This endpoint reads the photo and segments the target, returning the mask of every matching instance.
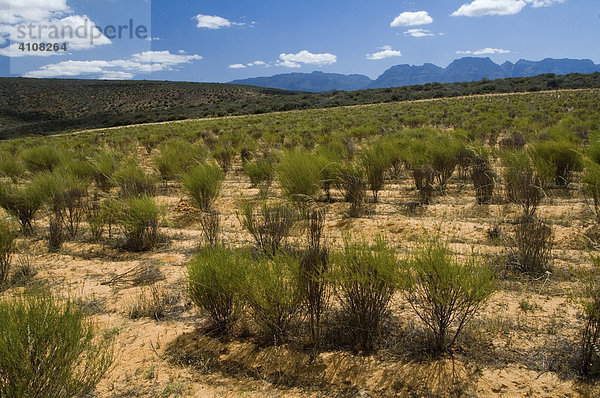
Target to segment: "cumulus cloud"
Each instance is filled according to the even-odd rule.
[[[472,3],[464,4],[457,10],[450,15],[457,16],[478,17],[486,15],[513,15],[519,13],[526,5],[525,1],[521,0],[474,0]]]
[[[24,21],[35,22],[44,21],[61,17],[72,12],[65,0],[0,0],[0,23],[11,24],[16,24]]]
[[[531,4],[534,8],[551,6],[557,3],[563,3],[567,0],[525,0],[526,2]]]
[[[433,22],[433,18],[429,15],[427,11],[419,11],[417,12],[404,12],[399,15],[391,22],[390,26],[394,27],[409,26],[414,26],[430,24]]]
[[[63,0],[0,0],[0,44],[13,43],[9,46],[0,49],[0,55],[15,57],[65,55],[65,51],[57,52],[31,51],[21,51],[17,48],[22,43],[58,42],[66,43],[69,51],[86,50],[98,46],[113,44],[87,15],[66,15],[73,12]],[[10,7],[4,9],[10,2]]]
[[[471,54],[472,55],[485,55],[502,54],[506,54],[511,52],[508,50],[496,48],[491,48],[487,47],[489,48],[485,48],[478,50],[473,50],[475,51],[470,50],[462,51],[456,51],[457,54],[467,55]]]
[[[417,38],[434,36],[434,34],[429,30],[417,28],[415,29],[410,29],[404,32],[405,35],[408,35]]]
[[[233,69],[244,69],[248,67],[261,66],[268,66],[267,62],[262,61],[258,60],[253,62],[242,64],[241,63],[229,65],[228,68]]]
[[[328,53],[313,54],[306,50],[304,50],[294,54],[286,54],[284,53],[280,54],[279,60],[277,63],[278,66],[282,66],[294,68],[300,67],[300,64],[307,64],[321,66],[329,65],[337,62],[337,58],[335,55]]]
[[[529,4],[534,8],[551,6],[558,3],[564,3],[566,0],[474,0],[473,2],[464,4],[450,15],[455,16],[480,17],[486,15],[495,15],[497,16],[512,15],[519,13]]]
[[[401,51],[395,50],[393,50],[391,46],[387,45],[379,48],[377,49],[381,50],[372,54],[368,54],[367,53],[366,58],[370,60],[379,60],[394,57],[402,56],[402,55]]]
[[[194,18],[197,22],[197,28],[214,29],[219,29],[228,28],[234,26],[242,26],[246,23],[233,22],[223,17],[210,15],[198,14]],[[254,22],[251,24],[254,25]]]
[[[24,77],[42,78],[63,77],[76,77],[83,76],[91,78],[110,79],[132,79],[136,74],[143,73],[147,73],[155,71],[174,70],[175,67],[202,59],[201,55],[188,55],[172,54],[168,51],[150,51],[134,54],[126,59],[78,61],[70,60],[46,65],[36,70],[26,73]]]
[[[300,68],[301,66],[300,64],[295,62],[289,61],[284,61],[278,60],[275,65],[280,67],[295,68]]]

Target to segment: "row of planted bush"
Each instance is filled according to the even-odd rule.
[[[432,350],[438,354],[450,348],[465,325],[477,312],[494,291],[495,282],[494,271],[481,257],[474,254],[463,259],[456,255],[438,238],[416,247],[405,259],[400,259],[396,250],[384,238],[378,238],[372,245],[363,241],[355,242],[346,237],[342,251],[331,252],[322,239],[323,213],[314,212],[308,217],[309,241],[307,250],[286,250],[266,245],[259,251],[247,249],[234,249],[219,245],[205,247],[188,266],[188,288],[191,298],[209,318],[215,331],[229,335],[240,317],[251,316],[265,341],[277,344],[285,342],[291,329],[305,317],[309,319],[308,337],[317,347],[321,342],[323,319],[331,313],[330,309],[340,307],[344,324],[337,327],[350,331],[352,347],[367,351],[373,349],[380,338],[381,326],[390,312],[395,293],[401,293],[431,332]]]

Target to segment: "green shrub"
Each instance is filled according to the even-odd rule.
[[[0,176],[10,178],[15,183],[19,178],[23,177],[25,173],[25,169],[22,163],[15,157],[11,155],[6,153],[1,153],[2,159],[0,159]]]
[[[350,208],[348,212],[348,217],[360,217],[364,208],[366,185],[364,169],[360,166],[350,162],[346,162],[340,166],[338,184],[339,188],[343,190],[345,194],[345,200],[350,203]]]
[[[300,289],[305,300],[309,317],[309,323],[312,342],[318,347],[320,343],[321,327],[321,321],[323,314],[327,308],[330,290],[328,281],[329,263],[329,252],[324,243],[325,212],[320,210],[315,210],[310,213],[307,218],[308,226],[308,247],[301,260],[300,267]]]
[[[18,219],[21,228],[24,234],[31,234],[33,230],[33,221],[36,214],[43,204],[47,196],[47,192],[43,186],[43,178],[36,176],[33,180],[23,186],[11,185],[7,184],[5,185],[0,183],[0,206],[13,216]]]
[[[236,148],[229,148],[221,147],[213,151],[213,157],[217,163],[221,168],[226,173],[230,168],[233,162],[234,158],[236,154]]]
[[[491,165],[487,156],[476,155],[472,161],[471,178],[474,186],[477,202],[479,204],[491,204],[494,192],[496,175]]]
[[[559,186],[568,186],[571,180],[572,172],[583,171],[583,161],[577,145],[566,140],[555,141],[541,141],[534,144],[530,148],[532,158],[537,172],[545,186],[553,183]]]
[[[444,190],[449,180],[452,176],[459,162],[461,152],[464,147],[458,139],[445,136],[440,137],[432,137],[428,142],[428,151],[431,162],[431,166],[435,172],[440,188]]]
[[[378,202],[378,192],[383,189],[385,181],[385,174],[390,165],[390,160],[388,157],[388,153],[383,145],[380,143],[372,147],[365,149],[360,156],[362,166],[365,171],[366,178],[369,188],[372,191],[375,204]]]
[[[153,159],[154,166],[159,173],[164,181],[173,180],[179,178],[182,174],[186,172],[194,165],[203,161],[206,156],[205,150],[201,147],[180,139],[175,139],[162,144],[161,147],[161,153]]]
[[[452,254],[448,247],[438,239],[434,239],[415,248],[409,259],[405,262],[406,272],[406,285],[405,294],[409,303],[419,317],[432,333],[431,347],[435,353],[441,353],[450,349],[465,326],[480,309],[493,292],[495,288],[495,280],[492,270],[488,266],[482,265],[475,254],[471,254],[467,259],[462,261]]]
[[[276,345],[285,341],[291,326],[299,310],[302,300],[301,292],[299,284],[300,272],[300,259],[294,255],[283,252],[279,252],[269,257],[261,257],[257,260],[250,263],[247,272],[244,284],[245,300],[251,310],[254,319],[261,330],[264,338]]]
[[[592,198],[593,204],[593,209],[596,216],[596,220],[600,223],[600,164],[590,159],[586,159],[585,164],[586,165],[584,174],[583,179],[583,188],[585,193]]]
[[[155,179],[151,176],[146,174],[142,168],[132,163],[131,163],[116,171],[113,175],[112,179],[115,185],[119,187],[121,197],[143,196],[154,195],[156,192]]]
[[[510,151],[503,152],[501,157],[504,168],[504,176],[507,199],[512,203],[519,205],[522,208],[524,215],[533,216],[544,196],[544,193],[541,186],[541,181],[532,163],[530,156],[524,151]]]
[[[14,247],[14,242],[16,235],[16,231],[12,223],[0,217],[0,286],[7,281],[10,269],[12,256]]]
[[[321,153],[315,158],[318,165],[320,172],[321,189],[325,192],[327,202],[332,202],[331,189],[335,187],[339,183],[340,173],[340,162],[336,157],[325,152],[326,153]]]
[[[128,198],[120,201],[121,208],[119,216],[119,223],[125,236],[125,248],[132,251],[141,251],[152,250],[159,241],[159,234],[160,220],[164,210],[157,205],[152,197],[145,196]]]
[[[114,155],[108,152],[99,152],[91,162],[93,167],[92,177],[98,188],[99,188],[107,192],[113,184],[113,176],[119,166],[119,161]]]
[[[282,154],[278,172],[278,178],[280,187],[284,194],[294,203],[301,207],[305,207],[308,202],[314,200],[320,189],[321,183],[320,179],[321,175],[321,171],[315,155],[299,150],[293,150]]]
[[[515,233],[514,265],[519,271],[536,275],[540,275],[549,270],[551,261],[553,242],[553,235],[551,226],[532,216],[522,216],[517,221]]]
[[[270,205],[266,203],[262,203],[257,210],[255,205],[247,201],[242,203],[239,218],[243,228],[247,230],[253,237],[258,247],[268,254],[274,254],[282,248],[282,245],[288,237],[293,226],[298,217],[295,211],[291,208],[285,205]]]
[[[220,237],[221,232],[221,228],[220,213],[213,211],[203,212],[200,216],[200,223],[202,232],[206,242],[208,246],[214,246],[218,245]]]
[[[46,145],[37,146],[24,150],[20,155],[28,169],[33,172],[47,171],[51,171],[61,163],[62,157],[61,153],[54,146]]]
[[[68,398],[76,396],[82,397],[90,394],[112,363],[113,357],[112,343],[95,335],[93,322],[86,318],[80,308],[70,300],[60,300],[47,293],[34,293],[0,300],[0,397],[61,397]]]
[[[213,203],[219,195],[224,177],[223,171],[217,166],[204,163],[196,166],[183,176],[182,184],[186,192],[192,199],[196,207],[205,212],[210,211]]]
[[[352,331],[356,346],[361,350],[369,351],[373,348],[379,334],[382,321],[388,313],[390,302],[397,288],[399,271],[395,253],[382,238],[378,238],[372,247],[365,242],[353,243],[345,237],[344,252],[334,255],[334,263],[335,267],[332,271],[333,283],[344,313],[347,324],[345,326]]]
[[[243,167],[244,172],[250,179],[252,187],[260,187],[260,192],[261,196],[266,198],[269,188],[274,178],[275,170],[273,164],[273,160],[265,157],[263,158],[259,158],[254,161],[250,161],[244,162]]]
[[[240,314],[243,303],[241,296],[241,285],[244,279],[244,274],[246,259],[243,255],[221,246],[213,246],[204,249],[187,265],[187,273],[188,291],[192,301],[207,314],[216,332],[227,334],[231,333],[234,324]]]
[[[600,343],[600,259],[597,255],[593,255],[592,260],[593,268],[589,271],[582,273],[580,280],[582,281],[581,296],[579,300],[583,308],[584,318],[584,323],[583,332],[581,336],[581,350],[579,368],[580,372],[587,376],[596,376],[600,374],[600,352],[597,347]]]

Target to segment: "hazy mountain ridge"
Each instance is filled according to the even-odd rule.
[[[589,73],[600,72],[600,65],[596,65],[589,59],[580,60],[572,59],[556,59],[548,58],[538,61],[520,60],[514,64],[508,61],[500,65],[493,62],[490,58],[472,57],[464,57],[454,61],[445,68],[428,63],[420,66],[404,64],[394,66],[387,70],[374,81],[363,75],[348,75],[318,72],[281,74],[268,77],[263,77],[235,80],[231,84],[251,85],[263,87],[314,92],[325,92],[335,90],[353,91],[369,88],[384,88],[417,85],[432,83],[448,83],[478,81],[484,79],[498,79],[516,77],[528,77],[551,73],[558,75],[565,75],[573,73]]]

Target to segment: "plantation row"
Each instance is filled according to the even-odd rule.
[[[0,285],[10,288],[15,237],[37,235],[47,238],[49,251],[59,251],[66,240],[84,240],[138,252],[152,250],[168,240],[162,229],[168,212],[155,196],[180,191],[197,208],[204,242],[197,257],[187,265],[187,294],[209,319],[213,330],[223,337],[235,333],[242,319],[251,318],[258,337],[267,344],[280,344],[295,336],[319,349],[334,313],[340,312],[340,329],[348,330],[348,347],[363,352],[376,349],[387,331],[382,328],[395,296],[403,298],[429,331],[429,351],[438,355],[452,348],[463,329],[494,292],[499,265],[479,255],[461,256],[453,254],[442,235],[428,239],[407,252],[396,251],[394,239],[377,238],[374,244],[346,237],[341,250],[332,250],[324,236],[324,210],[331,202],[345,201],[346,217],[361,217],[386,187],[409,175],[412,181],[413,207],[427,206],[453,190],[452,181],[471,182],[477,205],[512,203],[521,210],[514,222],[514,247],[508,250],[510,267],[538,278],[551,268],[553,228],[537,216],[539,205],[550,198],[574,191],[585,193],[600,223],[600,124],[596,91],[575,94],[562,93],[559,99],[548,95],[456,101],[374,106],[344,112],[335,110],[192,123],[62,137],[4,142],[0,147],[0,205],[10,217],[0,221]],[[72,381],[72,391],[90,392],[112,360],[110,339],[97,337],[81,311],[72,301],[56,300],[43,292],[0,301],[0,325],[11,333],[0,333],[0,355],[0,381],[0,391],[9,391],[8,396],[35,396],[47,383]],[[240,202],[236,210],[241,226],[255,241],[255,247],[234,247],[221,237],[221,216],[215,209],[226,174],[242,172],[258,191],[256,199]],[[594,260],[595,268],[581,277],[580,298],[585,317],[579,369],[585,374],[597,374],[600,361],[595,348],[600,334],[600,260]],[[12,343],[26,337],[41,344],[60,328],[69,328],[69,336],[51,341],[65,362],[44,356],[50,351],[35,351],[50,367],[65,369],[63,376],[54,379],[46,373],[19,365],[24,355]],[[69,371],[82,355],[88,355],[90,372],[76,373]],[[306,230],[306,244],[292,244],[289,239],[293,228]],[[39,320],[46,313],[54,314],[49,322]],[[487,115],[505,110],[505,117]]]

